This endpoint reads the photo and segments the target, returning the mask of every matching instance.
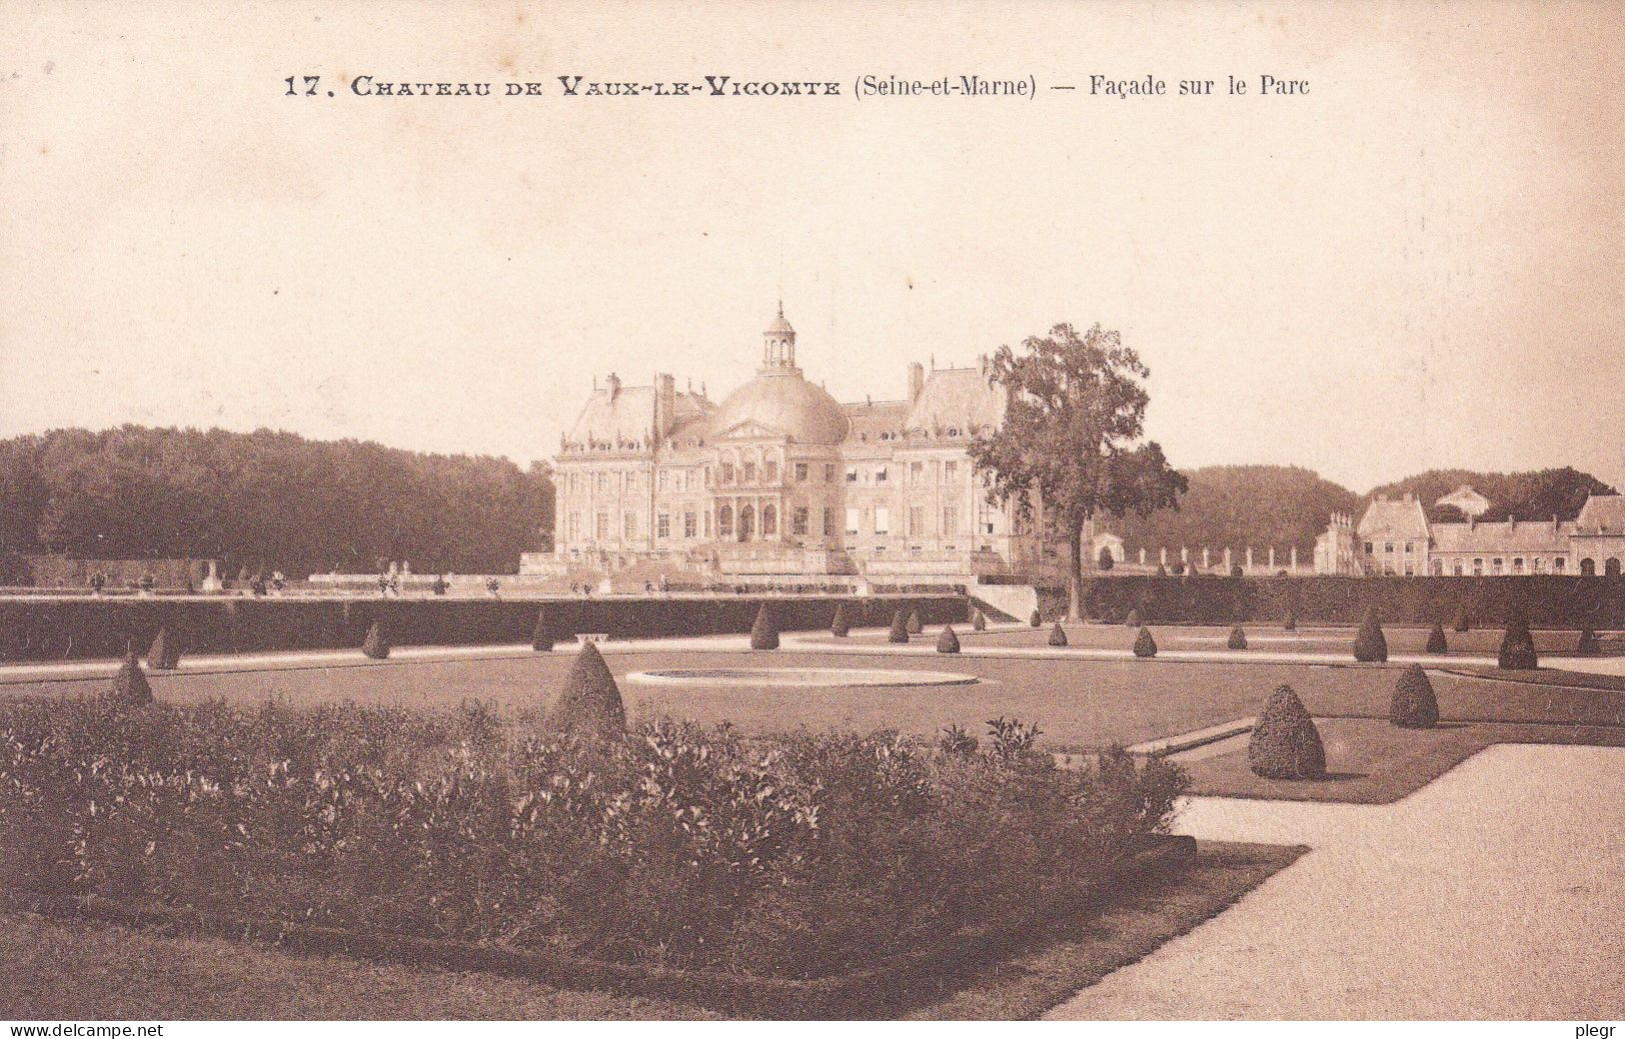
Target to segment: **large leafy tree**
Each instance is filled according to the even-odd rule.
[[[1079,619],[1083,596],[1084,530],[1095,516],[1148,515],[1159,508],[1178,508],[1178,497],[1188,488],[1184,476],[1169,467],[1157,442],[1139,442],[1149,398],[1142,381],[1150,375],[1135,351],[1122,345],[1119,334],[1096,325],[1081,335],[1069,324],[1058,324],[1046,336],[1027,337],[1020,352],[1002,345],[990,362],[989,380],[1007,391],[1007,408],[999,428],[979,433],[970,450],[976,467],[989,481],[989,501],[1015,504],[1026,522],[1041,522],[1046,533],[1064,541],[1069,550],[1069,617]]]

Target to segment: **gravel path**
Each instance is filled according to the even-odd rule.
[[[1315,849],[1222,914],[1052,1010],[1051,1019],[1521,1019],[1620,1020],[1625,1011],[1625,748],[1499,745],[1480,753],[1419,792],[1393,805],[1375,807],[1193,798],[1176,828],[1205,838],[1307,844]]]

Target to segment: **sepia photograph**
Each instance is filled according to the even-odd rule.
[[[1607,1039],[1625,1023],[1625,13],[1614,0],[1101,0],[149,0],[0,0],[0,1023],[7,1037],[127,1039],[253,1034],[282,1021],[345,1037],[373,1029],[674,1028],[673,1022],[1085,1022],[1114,1034],[1353,1023]]]

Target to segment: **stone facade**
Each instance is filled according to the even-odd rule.
[[[1345,517],[1335,517],[1317,545],[1316,572],[1408,576],[1619,575],[1625,555],[1625,499],[1618,495],[1591,495],[1573,521],[1554,516],[1547,520],[1480,521],[1476,517],[1488,508],[1476,508],[1478,495],[1464,487],[1438,503],[1471,508],[1468,522],[1435,523],[1429,520],[1421,503],[1409,495],[1395,501],[1381,496],[1372,502],[1352,533]]]
[[[526,558],[528,571],[611,573],[638,567],[649,572],[795,581],[835,576],[885,583],[915,583],[1018,570],[1038,559],[1040,541],[1010,508],[989,505],[967,451],[974,436],[1002,420],[1003,393],[988,385],[986,358],[976,367],[925,370],[918,362],[908,366],[905,400],[841,404],[805,377],[795,362],[796,334],[781,311],[765,331],[757,375],[718,404],[660,372],[648,386],[627,386],[612,374],[589,398],[556,455],[555,551],[549,559]]]

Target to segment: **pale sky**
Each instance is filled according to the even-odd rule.
[[[1177,467],[1250,462],[1306,465],[1357,490],[1432,467],[1518,469],[1571,464],[1625,486],[1625,216],[1625,23],[1616,4],[792,4],[12,3],[0,7],[0,434],[119,423],[284,428],[315,438],[358,437],[421,450],[549,457],[598,374],[641,383],[666,370],[720,398],[751,373],[778,296],[798,331],[800,365],[841,400],[902,397],[908,360],[960,365],[1062,320],[1117,328],[1152,369],[1148,428]],[[565,98],[556,79],[700,82],[706,75],[840,82],[835,98]],[[1037,98],[855,98],[852,81],[862,74],[924,79],[965,74],[1037,80]],[[393,81],[543,82],[545,97],[356,98],[347,85],[357,74]],[[1089,95],[1092,75],[1218,80],[1215,97],[1116,98]],[[1307,97],[1258,97],[1259,75],[1309,81]],[[285,97],[287,75],[321,75],[319,97]],[[1248,96],[1225,95],[1227,75],[1248,79]]]

